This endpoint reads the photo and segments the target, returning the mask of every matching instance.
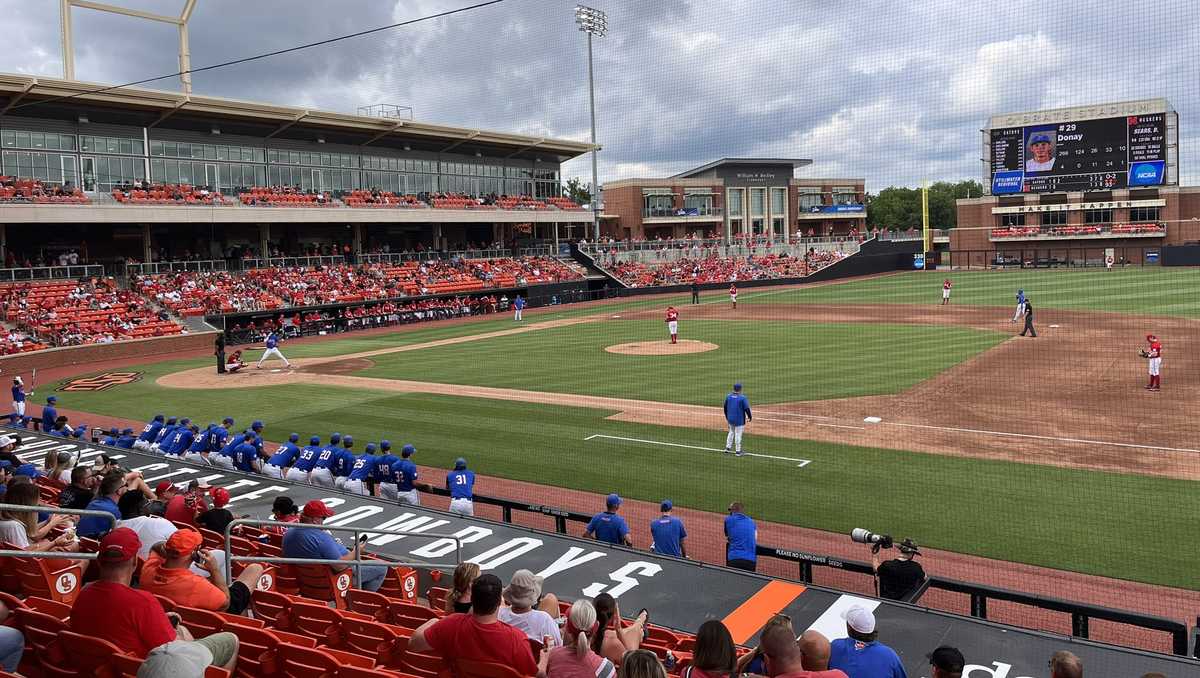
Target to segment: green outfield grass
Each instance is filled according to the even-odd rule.
[[[681,325],[682,337],[717,344],[720,348],[709,352],[668,356],[634,356],[605,352],[606,345],[667,339],[664,322],[656,320],[620,320],[580,324],[459,344],[373,357],[376,365],[356,374],[372,377],[476,385],[695,404],[718,404],[735,380],[744,383],[753,402],[769,403],[897,393],[1005,340],[1009,335],[963,328],[905,325],[724,321],[687,321]],[[906,347],[904,361],[880,361],[863,357],[886,354],[898,346]]]
[[[144,382],[97,394],[64,394],[62,406],[147,419],[170,402],[169,413],[188,414],[202,423],[232,414],[242,425],[257,417],[267,421],[267,438],[282,439],[290,432],[327,437],[331,431],[354,434],[360,445],[383,438],[418,445],[418,463],[447,468],[456,456],[466,456],[474,470],[487,475],[601,493],[616,491],[627,497],[656,502],[668,496],[678,505],[721,513],[730,500],[744,500],[750,514],[759,519],[841,532],[860,526],[915,538],[923,545],[1006,560],[1187,588],[1199,588],[1190,550],[1179,546],[1200,541],[1200,524],[1194,518],[1200,505],[1200,483],[762,437],[747,435],[749,451],[812,460],[801,469],[792,462],[748,457],[738,459],[713,452],[586,437],[599,434],[713,448],[724,445],[722,432],[606,421],[611,411],[423,394],[395,394],[364,390],[283,386],[215,392],[157,389]],[[633,525],[636,546],[647,546],[647,525]]]
[[[738,299],[750,303],[841,304],[864,304],[873,303],[929,305],[941,303],[941,284],[946,277],[953,282],[952,303],[956,305],[1015,307],[1015,292],[1023,288],[1036,307],[1115,312],[1137,315],[1157,315],[1200,318],[1200,272],[1191,268],[1168,268],[1148,267],[1112,270],[1094,269],[1079,270],[1061,269],[986,271],[915,271],[836,284],[777,291],[759,288],[744,290]]]

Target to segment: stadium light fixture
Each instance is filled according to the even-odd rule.
[[[591,206],[594,218],[594,235],[597,242],[600,237],[600,193],[598,181],[597,148],[596,116],[593,69],[592,36],[603,37],[608,33],[607,16],[605,12],[578,4],[575,9],[575,18],[579,30],[587,34],[588,58],[588,75],[591,121],[592,163],[592,175]]]

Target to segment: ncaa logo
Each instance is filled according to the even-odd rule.
[[[60,594],[66,596],[75,590],[78,584],[78,579],[74,573],[64,573],[55,580],[55,590]]]

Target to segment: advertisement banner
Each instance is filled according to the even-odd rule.
[[[865,212],[865,206],[861,204],[842,204],[840,205],[823,205],[813,206],[807,209],[811,213],[861,213]]]

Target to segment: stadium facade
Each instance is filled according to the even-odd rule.
[[[793,176],[796,169],[813,163],[808,159],[724,158],[670,177],[660,178],[633,178],[605,183],[603,194],[602,232],[620,238],[681,238],[697,232],[707,237],[738,237],[750,234],[788,243],[797,232],[808,235],[844,235],[853,230],[865,231],[865,179],[798,179]]]
[[[90,199],[89,205],[19,204],[4,206],[0,244],[15,249],[45,251],[87,243],[92,259],[127,256],[148,260],[151,252],[166,242],[207,250],[210,243],[248,243],[266,250],[268,243],[328,242],[335,226],[357,250],[388,243],[392,248],[445,247],[462,242],[506,242],[526,238],[581,237],[594,216],[588,211],[553,209],[375,209],[320,209],[246,206],[230,201],[218,207],[117,204],[108,193],[134,181],[205,186],[231,197],[252,186],[293,186],[303,191],[337,195],[363,188],[402,194],[520,195],[538,199],[560,197],[560,163],[591,150],[591,144],[390,118],[370,117],[128,87],[107,88],[90,83],[0,74],[0,175],[80,187]]]

